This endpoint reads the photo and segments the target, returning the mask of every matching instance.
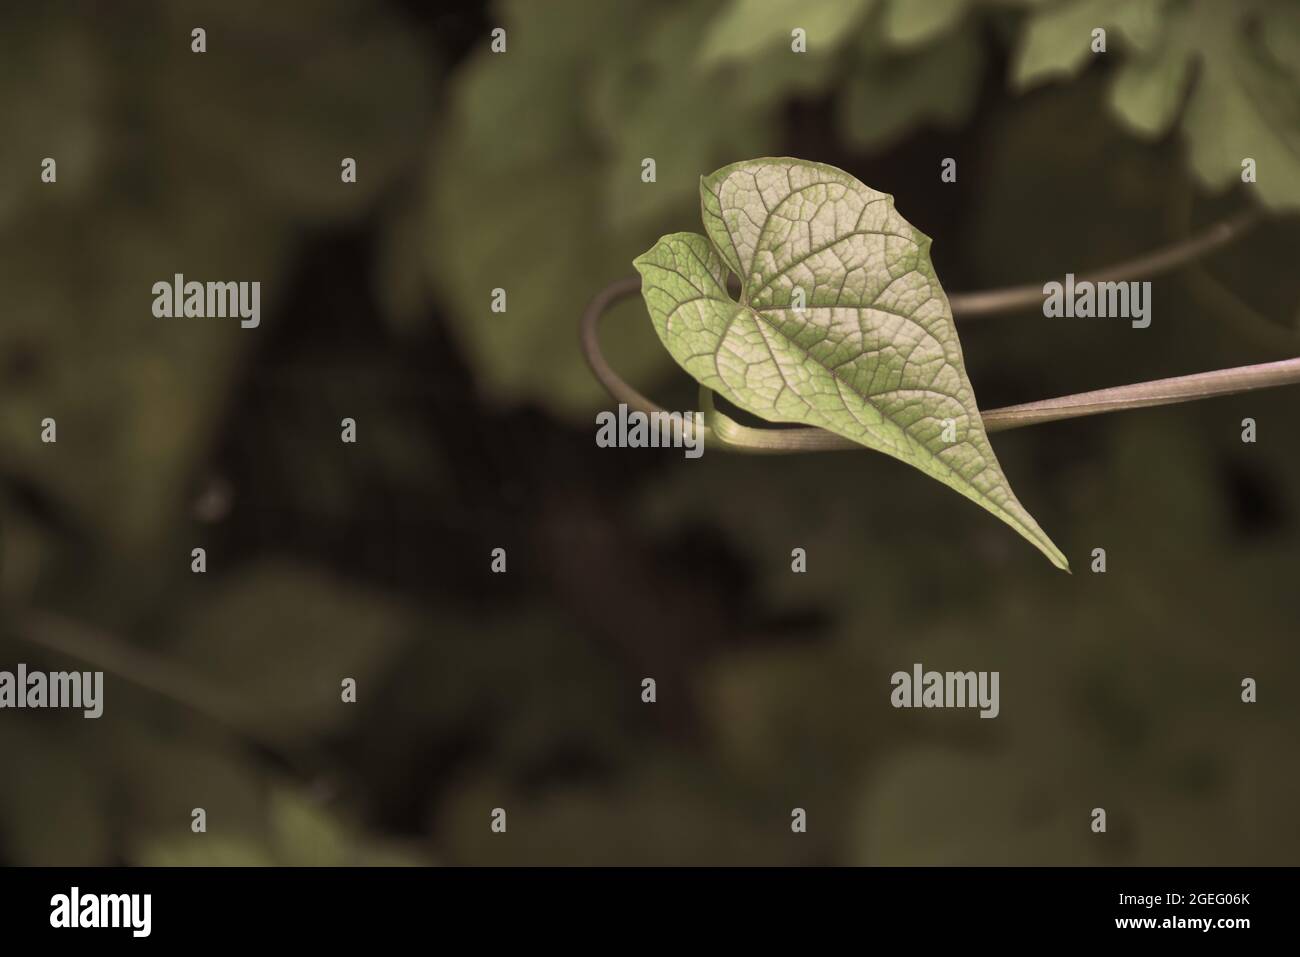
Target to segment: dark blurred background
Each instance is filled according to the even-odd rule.
[[[1152,325],[1043,319],[1037,311],[959,322],[969,373],[983,407],[1295,355],[1300,338],[1300,5],[1293,2],[880,0],[437,3],[347,0],[8,3],[0,14],[0,668],[104,669],[106,713],[0,711],[0,863],[1206,864],[1296,862],[1300,464],[1295,388],[1017,430],[992,439],[1019,497],[1073,561],[1069,577],[984,511],[894,460],[866,452],[765,459],[595,447],[594,412],[613,406],[582,363],[575,326],[585,303],[664,232],[699,229],[698,176],[736,160],[776,153],[836,164],[883,192],[933,241],[936,270],[950,293],[1061,278],[1169,244],[1252,205],[1269,218],[1236,245],[1154,281]],[[617,306],[603,334],[614,367],[671,408],[692,408],[696,389],[658,343],[639,298]],[[941,670],[1000,670],[1002,715],[891,709],[889,675],[918,661]],[[151,284],[180,272],[193,279],[262,282],[262,324],[153,318]],[[1259,183],[1240,184],[1243,156],[1258,160]],[[1108,29],[1107,53],[1088,51],[1091,28]],[[938,182],[942,158],[958,159],[957,183]],[[790,53],[791,28],[807,29],[808,53]],[[808,834],[791,833],[791,808],[808,810]],[[1243,677],[1259,681],[1259,703],[1240,702]],[[791,574],[791,548],[807,549],[808,573]],[[492,808],[508,810],[508,833],[490,833]],[[358,680],[358,703],[340,703],[343,677]],[[40,442],[42,418],[57,419],[58,444]],[[340,183],[342,158],[357,159],[358,183]],[[1092,808],[1107,808],[1108,833],[1090,832]],[[357,444],[340,443],[342,417],[357,420]],[[191,548],[207,549],[207,574],[191,573]],[[39,181],[45,156],[58,159],[57,184]],[[641,703],[641,678],[657,679],[658,702]],[[508,550],[507,574],[488,570],[495,547]],[[1088,571],[1096,547],[1108,550],[1107,574]],[[641,158],[656,158],[657,183],[641,182]],[[1258,420],[1258,443],[1240,441],[1245,416]],[[207,30],[207,53],[190,52],[192,28]],[[507,29],[507,52],[489,52],[493,28]],[[190,832],[194,807],[207,810],[207,834]],[[508,312],[489,310],[495,287],[508,290]]]

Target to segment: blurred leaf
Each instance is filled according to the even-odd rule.
[[[174,857],[178,863],[263,863],[263,822],[267,775],[236,746],[209,742],[194,734],[191,726],[181,722],[162,726],[137,720],[118,725],[117,731],[104,745],[110,757],[111,767],[123,806],[129,809],[129,819],[122,821],[128,859],[136,863],[159,863]],[[198,807],[205,810],[208,833],[194,834],[192,811]]]
[[[68,517],[129,554],[151,545],[176,515],[193,460],[207,447],[236,358],[258,333],[221,320],[159,320],[150,315],[151,284],[176,272],[231,278],[249,275],[249,268],[271,270],[281,254],[283,235],[244,235],[248,222],[216,210],[198,216],[181,202],[153,206],[107,196],[89,207],[59,209],[0,239],[6,286],[22,307],[0,330],[0,348],[9,356],[23,356],[27,373],[0,381],[0,437],[7,451],[6,468],[39,486]],[[46,416],[56,419],[58,444],[41,443],[41,422]],[[69,271],[60,281],[50,281],[46,272],[53,256]],[[176,217],[166,235],[149,222]],[[263,310],[273,307],[274,292],[262,298]],[[87,228],[87,216],[101,225]]]
[[[1030,15],[1021,40],[1013,72],[1014,86],[1022,90],[1051,78],[1068,77],[1078,72],[1091,56],[1111,55],[1114,51],[1108,34],[1106,54],[1092,54],[1092,30],[1099,28],[1117,31],[1129,48],[1146,52],[1160,38],[1169,0],[1063,0]]]
[[[627,66],[611,64],[593,89],[593,117],[598,135],[606,140],[606,216],[612,228],[620,229],[659,224],[665,208],[690,203],[697,197],[699,169],[709,168],[740,152],[757,149],[769,134],[766,111],[741,104],[727,83],[719,83],[709,122],[682,124],[682,118],[699,110],[701,85],[712,78],[681,64],[684,57],[692,60],[706,23],[715,12],[707,5],[688,5],[666,9],[661,19],[647,25],[645,34]],[[642,159],[649,157],[656,161],[656,183],[647,185],[640,177]],[[742,82],[748,97],[755,98],[752,86]]]
[[[161,839],[145,843],[137,852],[133,862],[136,866],[151,867],[254,867],[273,866],[278,863],[262,844],[249,838],[216,834],[205,834],[184,838]]]
[[[1219,18],[1207,16],[1194,27],[1201,42],[1200,75],[1188,107],[1184,125],[1190,146],[1191,169],[1212,189],[1222,189],[1241,182],[1243,158],[1250,157],[1257,162],[1258,184],[1247,188],[1258,191],[1261,200],[1274,207],[1300,210],[1300,84],[1296,75],[1286,73],[1264,59],[1257,39],[1249,35],[1247,21],[1224,19],[1225,8],[1213,7]]]
[[[131,16],[88,20],[71,6],[0,12],[0,44],[18,48],[1,57],[0,103],[17,119],[0,147],[18,172],[0,185],[0,218],[9,220],[0,244],[0,277],[13,308],[0,331],[0,352],[26,371],[0,377],[0,441],[6,449],[6,469],[41,488],[64,516],[127,563],[158,547],[182,509],[197,459],[209,450],[243,354],[267,336],[285,292],[281,277],[291,242],[305,224],[361,214],[417,153],[430,100],[428,60],[402,21],[374,6],[360,11],[350,0],[293,0],[250,16],[245,10],[207,0],[182,9],[165,2],[135,2]],[[262,327],[251,331],[220,320],[163,320],[151,316],[152,284],[178,273],[205,280],[261,281]],[[189,32],[197,19],[210,31],[207,54],[191,53]],[[59,161],[57,184],[39,182],[39,160],[49,154]],[[58,445],[40,443],[41,420],[50,416],[58,422]],[[359,159],[358,184],[339,181],[343,156]]]
[[[1081,70],[1091,52],[1092,30],[1103,25],[1098,19],[1119,4],[1116,0],[1064,0],[1046,8],[1028,21],[1019,46],[1013,70],[1013,82],[1017,88],[1024,89],[1051,78],[1069,77]]]
[[[104,96],[106,65],[87,19],[63,16],[52,6],[10,6],[0,13],[0,115],[5,117],[6,133],[0,140],[0,164],[7,172],[0,180],[0,226],[25,210],[38,209],[45,203],[73,203],[83,198],[93,184],[104,154],[107,141]],[[41,182],[42,162],[47,157],[57,160],[57,185]]]
[[[485,47],[462,69],[451,91],[451,116],[429,175],[429,240],[426,261],[435,285],[445,299],[454,330],[483,390],[504,403],[534,399],[562,412],[585,412],[605,393],[590,375],[575,344],[578,315],[605,283],[625,275],[638,244],[634,233],[613,231],[599,185],[610,177],[594,148],[586,100],[607,62],[629,53],[624,37],[649,15],[644,7],[566,2],[552,4],[514,3],[504,5],[503,18],[511,41],[506,53],[493,54]],[[663,357],[642,349],[631,355],[623,373],[637,380],[665,367]],[[627,324],[611,326],[604,334],[608,349],[628,340]],[[507,291],[507,312],[494,314],[490,308],[494,288]],[[622,171],[629,181],[653,192],[658,186],[639,183],[640,163]],[[587,38],[599,33],[605,40],[593,48]]]
[[[901,47],[913,46],[927,42],[953,26],[963,15],[970,4],[970,0],[891,0],[885,18],[885,32],[891,43]]]
[[[297,790],[280,785],[269,792],[261,834],[255,837],[222,830],[219,820],[211,823],[208,833],[156,839],[145,844],[138,853],[135,863],[146,866],[278,866],[282,867],[411,866],[426,863],[419,855],[398,846],[381,842],[370,844],[365,836],[356,834],[327,810]]]
[[[383,596],[316,571],[286,563],[267,561],[244,567],[224,579],[214,578],[209,594],[196,596],[170,653],[210,683],[237,690],[243,715],[276,739],[313,735],[348,724],[354,706],[341,702],[342,680],[355,678],[360,702],[397,650],[417,633],[418,623],[408,610]]]
[[[165,2],[158,6],[171,42],[137,50],[144,68],[135,106],[156,131],[207,169],[220,170],[225,189],[262,198],[278,215],[330,219],[362,213],[398,171],[410,165],[423,141],[433,79],[428,51],[418,44],[409,24],[383,4],[358,5],[352,0],[283,0],[250,16],[247,10],[218,0],[198,0],[181,8]],[[197,22],[208,28],[208,52],[198,57],[189,50],[189,32]],[[356,158],[359,170],[355,184],[341,182],[342,158]],[[195,177],[193,166],[183,175]]]
[[[1142,137],[1163,136],[1178,115],[1190,82],[1181,128],[1187,140],[1189,166],[1208,188],[1218,191],[1241,182],[1243,158],[1256,159],[1259,181],[1251,187],[1267,205],[1282,209],[1300,209],[1300,80],[1291,51],[1300,46],[1300,18],[1290,0],[1262,0],[1260,4],[1173,3],[1168,0],[1143,0],[1131,3],[1114,0],[1079,0],[1057,4],[1031,16],[1022,37],[1013,74],[1014,85],[1022,90],[1049,78],[1077,74],[1089,57],[1090,30],[1099,26],[1116,28],[1127,43],[1114,53],[1121,61],[1109,99],[1114,112]]]
[[[747,787],[703,764],[679,757],[649,757],[624,782],[562,785],[539,794],[518,792],[496,777],[482,777],[463,783],[438,811],[438,832],[452,861],[484,865],[617,866],[684,866],[786,864],[808,863],[816,845],[790,832],[790,804]],[[494,834],[490,828],[492,810],[498,806],[507,812],[507,832]]]
[[[757,151],[775,135],[774,118],[787,94],[819,90],[834,80],[833,62],[825,41],[812,42],[809,55],[761,55],[748,45],[754,23],[734,33],[719,22],[753,13],[737,8],[719,14],[707,5],[590,4],[570,0],[545,6],[509,2],[500,9],[511,44],[501,55],[482,48],[466,65],[451,88],[452,117],[428,175],[428,269],[482,390],[501,403],[539,402],[560,415],[582,415],[605,398],[574,345],[574,328],[581,311],[605,283],[624,276],[645,238],[697,205],[698,173],[742,152]],[[631,381],[650,380],[671,368],[634,323],[612,322],[601,332],[605,351]],[[800,22],[835,35],[834,46],[849,36],[846,4],[822,4]],[[742,48],[718,59],[707,51],[711,36],[743,39]],[[492,291],[500,287],[508,294],[505,313],[491,312]],[[655,160],[655,181],[642,181],[644,159]],[[603,42],[594,48],[586,39],[598,32]]]
[[[892,198],[870,189],[835,167],[789,159],[762,159],[725,167],[702,180],[701,195],[708,240],[695,234],[672,234],[636,261],[655,329],[678,363],[701,384],[767,421],[816,425],[904,461],[966,496],[1016,529],[1060,568],[1069,568],[1065,558],[1016,499],[987,440],[964,365],[955,327],[928,255],[930,240],[894,212]],[[726,288],[727,269],[741,280],[741,303],[733,302]],[[951,422],[956,439],[944,439],[945,422]]]
[[[1183,103],[1193,64],[1181,33],[1170,35],[1161,47],[1147,58],[1135,61],[1118,73],[1111,91],[1111,103],[1118,116],[1140,135],[1151,138],[1163,136],[1173,124]]]
[[[47,713],[34,720],[16,721],[13,712],[5,712],[0,723],[0,752],[10,765],[0,786],[0,858],[11,864],[51,866],[80,866],[102,864],[108,856],[111,834],[102,769],[85,756],[86,739],[67,734],[56,725],[47,729],[37,725],[58,720]],[[72,713],[68,719],[82,722],[81,714]]]
[[[273,791],[270,796],[269,821],[277,859],[280,863],[295,866],[336,866],[346,863],[352,841],[340,823],[322,807],[297,792],[281,788]]]
[[[876,0],[730,0],[727,6],[714,20],[704,41],[699,57],[702,65],[711,66],[730,60],[747,58],[768,52],[782,44],[790,54],[791,32],[798,27],[806,31],[808,53],[823,53],[843,42],[851,28],[863,19],[875,5]]]
[[[1004,758],[920,748],[884,764],[860,809],[853,864],[879,866],[950,866],[1043,865],[1066,859],[1073,863],[1094,862],[1101,843],[1088,844],[1088,807],[1067,808],[1045,802],[1041,784]]]
[[[969,116],[978,96],[984,60],[979,31],[973,26],[955,31],[923,49],[910,54],[894,54],[881,49],[868,57],[847,78],[839,103],[839,126],[847,140],[859,147],[877,149],[929,122],[948,127],[960,124]]]
[[[1292,3],[1273,2],[1264,6],[1261,16],[1260,36],[1275,65],[1300,79],[1300,6]]]
[[[696,203],[697,171],[767,147],[780,132],[780,110],[790,97],[821,95],[846,76],[849,94],[841,99],[842,123],[850,140],[875,147],[927,121],[953,125],[965,118],[974,102],[983,61],[977,25],[953,32],[962,8],[957,3],[933,19],[917,10],[898,15],[914,54],[898,55],[891,48],[850,43],[879,33],[865,23],[878,6],[874,1],[790,4],[788,14],[739,0],[718,13],[705,5],[658,6],[554,4],[503,3],[500,15],[512,40],[503,54],[481,47],[451,87],[452,117],[429,172],[429,271],[481,386],[493,399],[507,403],[537,401],[563,416],[584,413],[604,398],[567,331],[586,304],[643,246],[646,232],[659,232]],[[639,383],[664,373],[663,357],[625,323],[615,322],[604,329],[604,349],[626,378]],[[789,32],[797,26],[809,31],[809,53],[788,51]],[[506,290],[506,312],[490,309],[494,289]],[[642,181],[642,161],[655,160],[655,181]],[[596,48],[582,40],[597,31],[604,41]]]

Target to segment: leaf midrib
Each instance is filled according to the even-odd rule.
[[[692,302],[707,299],[726,303],[738,310],[727,322],[719,338],[718,346],[712,352],[716,375],[718,353],[740,310],[754,317],[756,324],[764,338],[764,344],[782,380],[782,389],[800,397],[809,411],[821,416],[790,384],[763,330],[765,326],[831,377],[838,387],[847,391],[873,410],[899,434],[909,447],[924,455],[927,461],[936,463],[944,469],[948,475],[958,474],[955,469],[927,447],[920,443],[869,397],[858,390],[833,369],[814,357],[801,345],[783,334],[780,329],[754,308],[728,297],[721,300],[707,295],[688,301]],[[1041,531],[1025,524],[1016,516],[971,483],[965,482],[970,497],[985,505],[988,510],[1010,524],[1026,533],[1036,541],[1043,535]],[[926,387],[910,390],[930,394],[961,402],[956,396]],[[912,323],[928,333],[914,318],[890,313]],[[960,444],[971,445],[969,438],[963,438]],[[860,306],[834,307],[860,309],[869,307]],[[674,316],[683,303],[671,311]],[[700,262],[699,256],[692,251],[692,255]],[[1014,493],[1008,489],[1008,493],[1015,500]],[[679,273],[689,282],[689,277]]]

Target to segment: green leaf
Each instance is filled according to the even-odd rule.
[[[290,0],[253,18],[220,0],[201,0],[182,11],[172,3],[133,4],[131,17],[92,23],[68,4],[47,4],[36,12],[0,4],[0,62],[18,82],[0,83],[0,115],[5,118],[0,167],[11,172],[0,183],[0,257],[7,308],[0,329],[0,355],[27,374],[0,374],[0,442],[7,476],[38,488],[57,513],[115,556],[110,576],[153,561],[189,510],[194,479],[205,469],[247,359],[282,311],[294,251],[310,227],[362,217],[389,193],[393,178],[421,155],[433,96],[429,53],[400,14],[343,0]],[[199,281],[241,278],[262,281],[262,328],[246,332],[226,322],[155,320],[148,310],[150,287],[178,272]],[[59,443],[45,446],[33,426],[48,415],[57,419]],[[190,53],[190,30],[199,24],[209,31],[210,55]],[[340,160],[357,157],[362,171],[356,184],[340,184]],[[41,184],[39,163],[46,157],[57,159],[57,183]],[[168,156],[141,179],[141,157]],[[148,605],[148,587],[122,593]],[[266,52],[293,49],[292,63]]]
[[[1241,183],[1242,159],[1249,156],[1257,161],[1258,183],[1250,187],[1265,203],[1276,208],[1300,209],[1300,85],[1292,75],[1278,68],[1244,19],[1233,22],[1230,10],[1213,7],[1200,11],[1201,72],[1184,119],[1191,169],[1211,188],[1222,189]]]
[[[602,75],[582,79],[592,92],[592,119],[604,146],[604,205],[609,223],[616,230],[644,228],[661,222],[665,211],[694,201],[699,169],[712,167],[732,155],[761,151],[771,124],[766,111],[742,103],[739,94],[752,95],[756,84],[742,81],[713,101],[714,112],[710,122],[682,123],[699,103],[701,86],[711,80],[694,69],[682,69],[683,58],[692,59],[710,20],[717,12],[705,4],[666,8],[654,22],[644,24],[636,53],[613,65]],[[658,180],[650,187],[628,171],[639,171],[644,157],[654,157],[658,167]],[[811,62],[807,57],[790,56],[784,66],[805,67]],[[767,67],[771,57],[764,57],[763,67],[753,73],[782,72]],[[747,64],[735,64],[731,71],[748,73]]]
[[[1160,37],[1165,13],[1165,0],[1069,0],[1049,7],[1029,19],[1017,54],[1014,72],[1014,86],[1021,90],[1052,78],[1072,76],[1080,71],[1091,54],[1092,31],[1099,27],[1118,32],[1127,48],[1142,52],[1150,50]]]
[[[1110,94],[1111,106],[1119,117],[1138,134],[1153,138],[1165,135],[1175,120],[1191,75],[1193,62],[1188,47],[1179,35],[1152,56],[1126,65],[1116,78]]]
[[[866,58],[846,80],[839,102],[839,122],[842,133],[853,145],[868,149],[879,148],[927,123],[949,128],[957,126],[969,116],[979,92],[984,59],[979,29],[973,27],[952,31],[934,43],[903,55],[877,55]]]
[[[763,54],[785,43],[788,54],[792,29],[805,29],[809,53],[825,52],[839,45],[874,6],[876,0],[732,0],[714,22],[705,38],[699,57],[700,64],[706,66]]]
[[[1259,34],[1264,46],[1277,66],[1300,79],[1300,7],[1277,2],[1264,10]]]
[[[1248,188],[1265,204],[1276,209],[1300,209],[1300,70],[1295,55],[1300,49],[1300,14],[1291,0],[1264,0],[1250,4],[1213,3],[1177,4],[1162,0],[1067,0],[1029,17],[1016,57],[1012,85],[1022,90],[1050,78],[1074,75],[1088,62],[1090,32],[1099,25],[1115,31],[1123,42],[1114,47],[1121,60],[1110,95],[1111,108],[1132,132],[1149,139],[1165,135],[1180,117],[1191,171],[1211,190],[1219,191],[1240,185],[1243,159],[1249,156],[1257,161],[1258,182]]]
[[[611,203],[628,222],[644,211],[606,193],[613,173],[607,156],[633,150],[637,141],[607,143],[614,135],[591,117],[604,96],[625,107],[610,71],[633,70],[641,58],[635,39],[654,36],[658,9],[560,0],[546,4],[515,2],[502,5],[499,15],[509,37],[508,54],[492,54],[484,42],[478,54],[460,67],[450,88],[447,114],[427,176],[426,217],[429,239],[422,244],[424,262],[460,348],[474,370],[477,388],[490,400],[504,404],[533,401],[558,414],[584,416],[606,396],[565,333],[599,287],[623,275],[647,228],[617,230],[612,221]],[[601,336],[608,350],[621,358],[619,368],[637,381],[650,380],[666,370],[664,358],[636,324],[612,322]],[[621,173],[630,184],[664,199],[663,216],[672,212],[671,160],[660,163],[658,184],[642,184],[640,158],[653,155],[662,133],[648,139]],[[492,289],[507,289],[509,311],[499,315],[489,309]]]
[[[342,728],[352,719],[348,705],[341,702],[341,679],[353,678],[363,690],[376,681],[419,629],[418,619],[409,608],[386,593],[360,587],[323,572],[285,560],[270,559],[242,566],[227,578],[215,581],[174,626],[181,633],[170,652],[174,660],[218,687],[238,690],[239,717],[277,739],[296,740]]]
[[[1048,788],[1056,781],[1037,764],[1030,770],[1005,754],[971,754],[948,747],[929,746],[905,751],[876,767],[857,813],[850,851],[854,865],[993,866],[1041,865],[1066,852],[1070,861],[1107,862],[1088,831],[1073,826],[1067,804]],[[1034,807],[1038,813],[1026,814],[1025,807]],[[964,782],[961,788],[951,787],[953,781]]]
[[[89,737],[80,728],[64,729],[46,720],[21,721],[22,712],[5,714],[0,724],[0,750],[13,765],[0,788],[0,859],[10,865],[81,866],[105,863],[112,841],[111,815],[106,811],[111,797],[95,755],[87,753]],[[6,654],[6,668],[12,668],[14,658]]]
[[[1013,84],[1019,91],[1049,79],[1072,76],[1082,69],[1090,51],[1091,30],[1100,25],[1098,15],[1109,0],[1086,0],[1082,3],[1066,3],[1053,6],[1028,20],[1018,49],[1013,71]]]
[[[904,461],[973,500],[1020,532],[1062,569],[1069,569],[1065,558],[1016,499],[988,441],[963,360],[949,305],[929,260],[929,239],[896,214],[891,197],[871,189],[835,167],[788,158],[768,158],[730,165],[701,180],[701,197],[707,237],[689,233],[669,234],[635,261],[656,332],[676,361],[701,384],[767,421],[817,426]],[[741,279],[739,304],[725,289],[728,269]],[[956,440],[945,441],[946,420],[951,420]]]
[[[893,0],[887,11],[884,22],[886,36],[896,46],[907,47],[919,45],[933,39],[955,24],[967,10],[970,0]]]

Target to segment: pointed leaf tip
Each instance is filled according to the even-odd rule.
[[[952,314],[929,257],[930,239],[897,214],[892,199],[834,167],[791,158],[767,158],[733,164],[701,178],[701,209],[706,234],[668,234],[634,262],[643,279],[642,291],[658,336],[679,364],[702,385],[766,421],[817,426],[908,463],[975,502],[1021,533],[1058,567],[1069,572],[1068,561],[1015,496],[990,444],[967,376]],[[741,279],[741,301],[733,300],[725,287],[728,271]]]

